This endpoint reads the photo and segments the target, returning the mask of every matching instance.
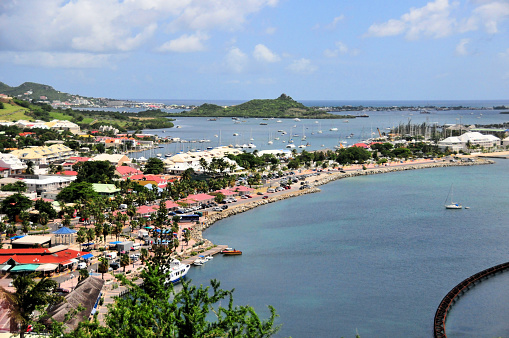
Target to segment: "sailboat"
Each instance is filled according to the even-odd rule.
[[[452,184],[448,195],[445,202],[446,203],[445,206],[446,209],[461,209],[463,208],[461,204],[453,202],[453,186]],[[448,199],[449,201],[449,195],[450,197],[450,204],[447,204]]]

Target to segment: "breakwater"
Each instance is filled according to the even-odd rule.
[[[392,172],[396,172],[410,170],[449,167],[493,164],[495,161],[484,159],[477,159],[474,161],[463,161],[451,162],[445,161],[421,163],[412,163],[393,166],[386,166],[364,169],[352,170],[344,172],[324,172],[313,181],[309,182],[311,187],[307,189],[290,191],[279,195],[270,196],[269,198],[250,202],[218,212],[208,215],[205,221],[200,224],[195,226],[192,233],[192,237],[198,241],[203,240],[209,245],[213,243],[203,238],[202,232],[216,222],[231,216],[248,211],[259,206],[264,205],[286,199],[300,196],[306,194],[320,192],[319,186],[326,184],[339,179],[359,176],[380,174]]]

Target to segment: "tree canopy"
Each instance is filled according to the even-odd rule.
[[[161,160],[157,158],[152,157],[150,158],[149,158],[146,165],[145,164],[144,173],[147,174],[160,174],[164,172],[164,162]]]
[[[1,211],[7,215],[10,220],[15,220],[16,215],[20,215],[24,211],[28,210],[32,205],[32,201],[27,197],[17,192],[16,194],[9,196],[2,201],[1,207]]]
[[[83,182],[94,183],[113,183],[113,179],[115,176],[115,167],[107,161],[86,161],[88,162],[83,162],[79,168],[78,173],[76,180],[77,183]]]
[[[67,187],[63,188],[57,196],[57,200],[65,202],[70,203],[82,200],[83,201],[89,201],[94,199],[98,197],[98,194],[93,190],[92,183],[86,182],[73,182]]]

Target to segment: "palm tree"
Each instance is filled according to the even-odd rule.
[[[87,269],[83,269],[79,270],[79,277],[78,281],[81,281],[89,277],[89,273]]]
[[[29,324],[33,320],[35,310],[42,306],[60,301],[61,297],[55,295],[53,292],[57,285],[56,281],[43,277],[38,283],[34,280],[32,275],[22,275],[17,277],[13,281],[13,285],[16,291],[11,293],[0,287],[0,298],[2,302],[9,310],[9,317],[18,327],[20,334],[23,338]]]
[[[81,245],[86,241],[87,237],[87,233],[85,229],[84,228],[80,228],[77,233],[76,242],[78,242],[80,245],[80,252],[81,250]]]
[[[109,264],[108,259],[104,257],[100,257],[99,259],[98,270],[101,274],[102,272],[102,279],[104,279],[104,273],[106,273],[108,272]]]
[[[128,255],[129,254],[123,254],[121,257],[120,261],[120,265],[124,268],[123,270],[125,274],[125,269],[128,264],[129,266],[130,260],[130,259]]]
[[[147,258],[148,258],[149,254],[147,249],[146,248],[142,248],[141,247],[140,252],[142,263],[144,263]]]
[[[43,229],[43,233],[45,233],[46,228],[47,230],[47,225],[49,221],[49,215],[45,212],[41,212],[39,215],[38,220],[41,225],[42,225]]]
[[[87,231],[86,236],[88,241],[91,242],[92,242],[93,239],[94,241],[95,235],[95,230],[93,228],[89,228]]]

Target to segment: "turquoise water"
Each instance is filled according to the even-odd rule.
[[[227,244],[243,251],[243,255],[236,257],[217,256],[204,266],[192,268],[188,276],[197,284],[207,284],[211,278],[220,279],[223,288],[235,288],[234,298],[237,304],[250,304],[266,318],[268,303],[276,307],[282,328],[277,337],[354,337],[357,331],[362,337],[431,337],[434,314],[438,305],[447,292],[463,279],[486,268],[509,260],[507,191],[509,183],[505,178],[509,167],[509,161],[500,160],[495,165],[428,169],[343,179],[321,187],[322,192],[303,196],[260,207],[216,223],[203,234],[216,244]],[[480,284],[456,303],[447,322],[448,337],[509,336],[507,289],[507,275],[503,274]],[[453,182],[455,200],[471,208],[467,210],[445,210],[443,205]]]

